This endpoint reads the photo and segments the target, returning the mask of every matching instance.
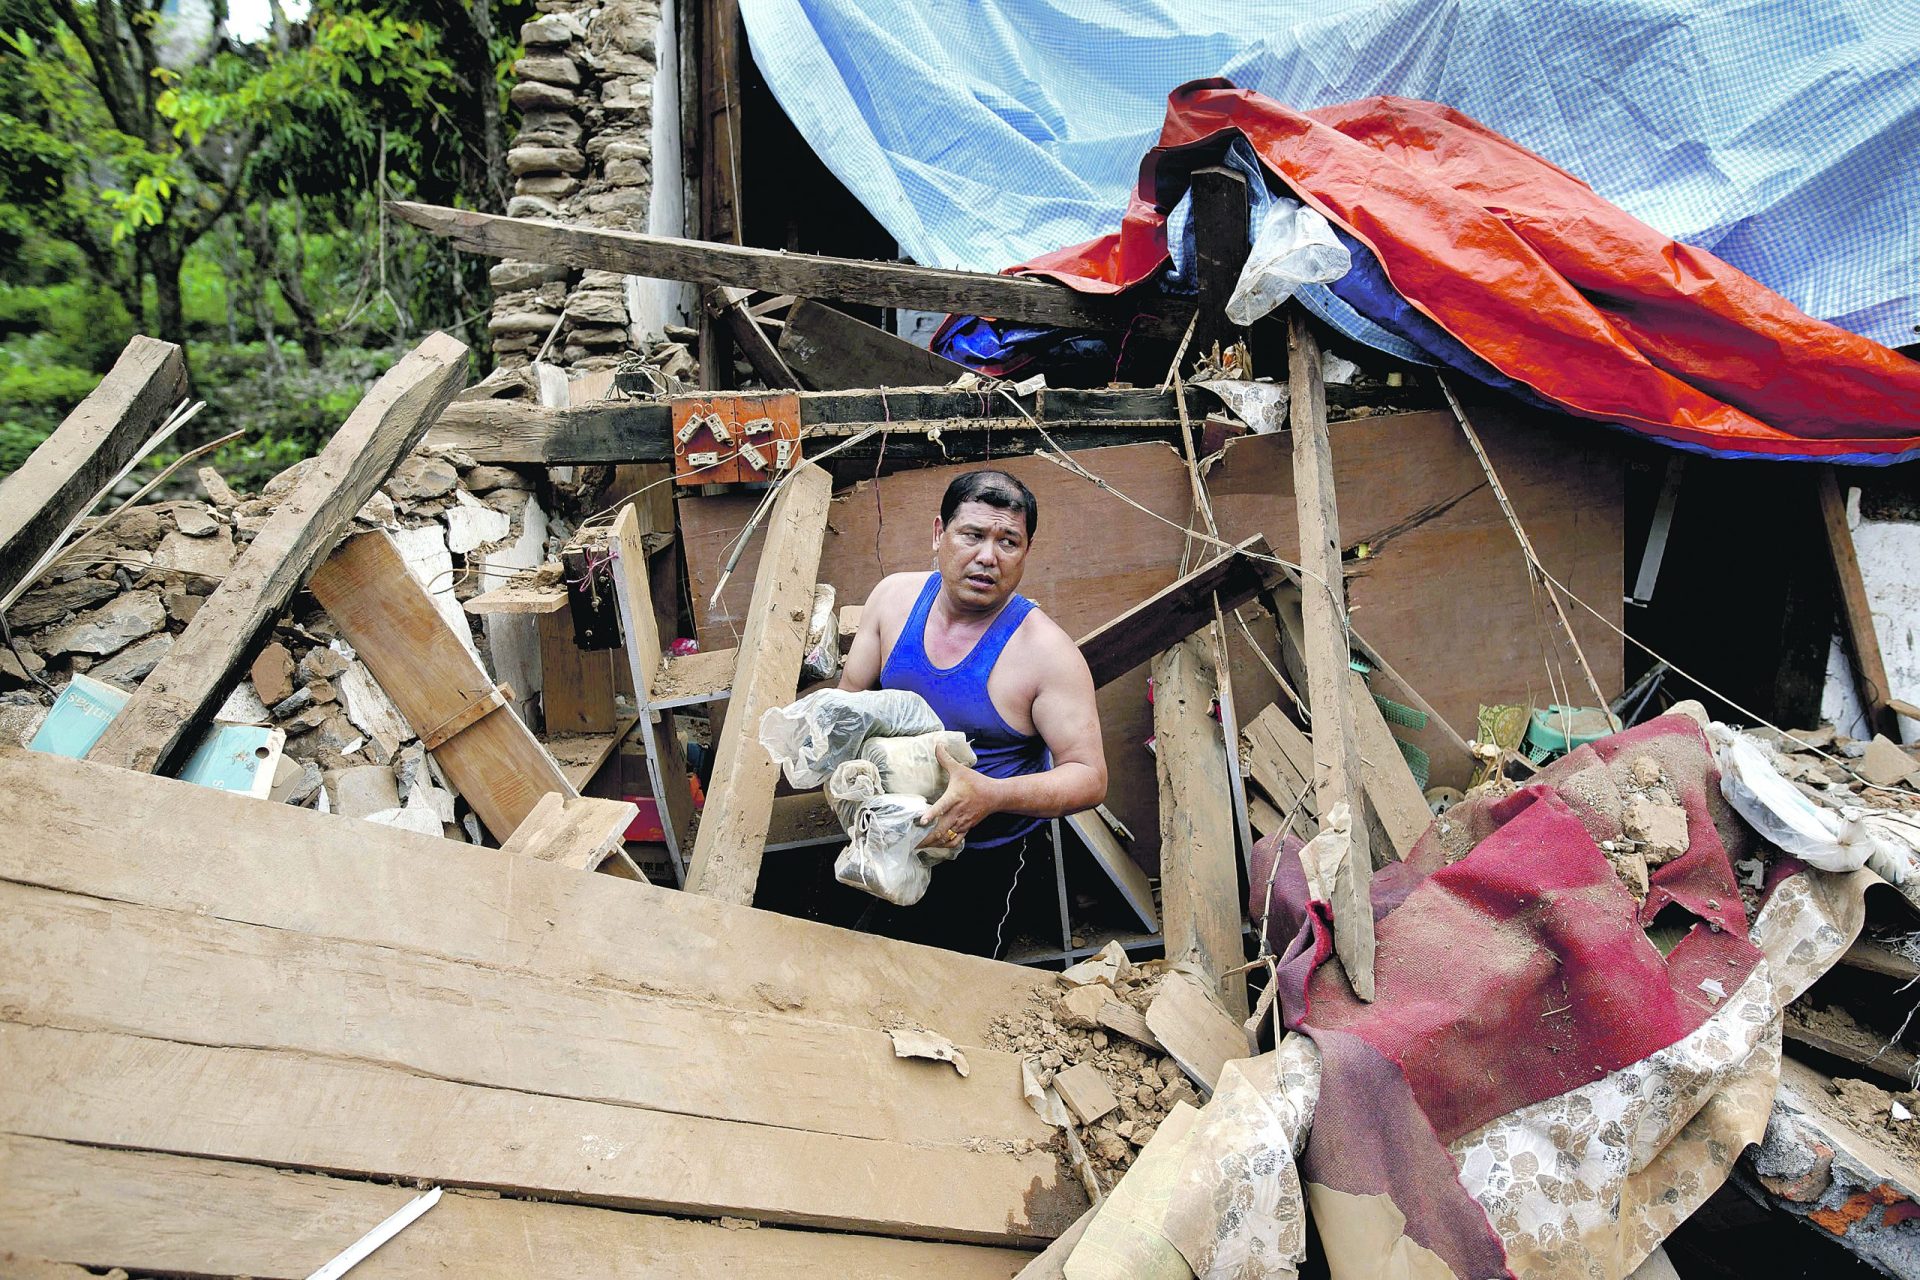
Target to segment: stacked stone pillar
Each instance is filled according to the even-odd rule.
[[[542,15],[521,28],[526,55],[515,64],[516,83],[509,100],[521,113],[521,126],[507,157],[516,185],[506,213],[606,228],[647,231],[652,189],[650,130],[657,56],[655,35],[659,18],[657,0],[617,0],[597,5],[541,0]],[[545,348],[545,362],[586,370],[613,366],[642,344],[630,321],[625,278],[609,271],[579,272],[505,260],[491,270],[495,298],[490,329],[498,367],[523,367]]]

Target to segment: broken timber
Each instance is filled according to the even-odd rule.
[[[792,701],[796,692],[832,491],[831,477],[816,465],[804,464],[788,478],[768,517],[766,539],[741,640],[726,720],[716,745],[708,802],[697,831],[686,884],[689,890],[743,905],[751,903],[758,879],[779,768],[759,742],[759,723],[764,712]]]
[[[1161,830],[1162,913],[1166,952],[1170,960],[1195,960],[1216,985],[1230,1012],[1242,1019],[1247,1013],[1242,926],[1242,902],[1232,814],[1225,802],[1229,780],[1219,727],[1209,713],[1215,692],[1207,639],[1197,635],[1180,641],[1155,662],[1153,712]]]
[[[310,588],[391,699],[429,748],[443,771],[497,840],[510,838],[545,793],[577,794],[550,755],[514,713],[489,676],[436,609],[424,586],[411,574],[388,534],[373,530],[347,539],[313,576]]]
[[[0,486],[0,597],[13,591],[59,538],[101,497],[186,393],[185,365],[179,346],[136,334],[102,381]]]
[[[1135,320],[1137,308],[1123,300],[1083,294],[1049,280],[923,267],[910,264],[802,255],[736,245],[575,226],[394,200],[386,206],[396,216],[467,251],[494,257],[709,285],[743,287],[766,292],[879,306],[987,316],[1030,324],[1122,330]]]
[[[313,569],[331,550],[348,523],[442,411],[465,379],[467,347],[444,334],[434,333],[382,376],[304,473],[189,624],[88,753],[90,759],[127,768],[164,772],[180,765],[196,740],[198,727],[217,709],[239,668],[247,662]]]
[[[549,792],[541,797],[530,814],[501,846],[502,853],[525,856],[584,871],[597,871],[611,861],[618,868],[614,873],[635,880],[644,878],[625,851],[624,834],[639,812],[634,803],[590,797],[567,797],[558,792]]]
[[[1273,586],[1281,577],[1264,537],[1257,535],[1196,569],[1081,639],[1078,646],[1092,673],[1096,687],[1103,686],[1214,621],[1215,600],[1223,611],[1232,609]]]
[[[1889,703],[1892,691],[1848,519],[1847,503],[1833,468],[1823,464],[1816,468],[1816,482],[1826,542],[1836,582],[1849,655],[1853,660],[1854,677],[1872,731],[1899,741],[1900,732],[1896,716]]]
[[[948,384],[970,372],[966,367],[886,331],[834,309],[803,298],[789,310],[777,346],[786,363],[809,388],[824,390],[882,386],[922,387]]]
[[[871,464],[880,460],[948,463],[968,458],[1011,457],[1049,449],[1048,439],[1067,450],[1146,442],[1175,442],[1182,425],[1175,392],[1132,388],[1094,389],[1045,388],[1022,396],[996,390],[923,387],[797,392],[803,439],[821,437],[820,448],[873,426],[885,432],[844,448],[835,458]],[[480,463],[568,465],[671,462],[671,406],[666,400],[608,399],[566,408],[549,408],[519,399],[464,400],[450,405],[426,437],[429,447],[463,451]],[[1395,394],[1412,406],[1426,403],[1418,390],[1361,393],[1340,386],[1331,389],[1334,402],[1375,403]],[[1218,404],[1208,391],[1190,388],[1184,390],[1190,419],[1201,420]]]
[[[1346,634],[1344,585],[1330,443],[1323,397],[1320,348],[1298,307],[1289,309],[1289,363],[1294,473],[1303,577],[1302,606],[1310,704],[1314,715],[1312,736],[1315,806],[1323,824],[1334,819],[1335,806],[1348,805],[1354,814],[1350,845],[1325,888],[1330,895],[1336,951],[1359,999],[1372,1000],[1375,939],[1370,890],[1372,867],[1366,823],[1359,820],[1362,778],[1351,697],[1351,656]]]

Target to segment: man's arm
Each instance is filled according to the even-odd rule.
[[[884,664],[881,623],[888,612],[898,606],[898,596],[907,591],[917,592],[924,581],[925,574],[905,573],[888,575],[873,587],[862,609],[860,624],[843,663],[839,689],[846,691],[863,691],[877,688]]]
[[[1040,818],[1058,818],[1096,806],[1105,800],[1108,780],[1094,686],[1088,666],[1071,639],[1055,626],[1042,652],[1039,692],[1031,709],[1035,727],[1053,755],[1053,767],[1045,772],[1002,779],[991,778],[950,759],[942,748],[941,759],[951,779],[945,793],[920,821],[934,831],[927,844],[955,844],[983,819],[998,811]]]

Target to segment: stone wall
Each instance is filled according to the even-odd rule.
[[[526,54],[515,66],[517,82],[510,99],[522,118],[507,159],[516,183],[506,213],[606,228],[648,231],[654,181],[652,136],[655,88],[661,72],[657,41],[662,19],[659,0],[612,0],[603,4],[570,4],[563,0],[541,0],[542,14],[520,30]],[[628,279],[614,272],[578,271],[507,260],[491,268],[495,297],[490,328],[497,367],[510,370],[528,365],[545,347],[545,362],[584,370],[611,367],[643,343],[630,305],[635,295]],[[674,52],[667,50],[668,75],[673,73]]]

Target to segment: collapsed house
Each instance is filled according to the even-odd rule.
[[[323,451],[248,497],[203,471],[204,499],[90,512],[181,414],[181,353],[145,338],[0,492],[5,949],[0,1025],[0,1238],[10,1274],[385,1274],[1290,1275],[1310,1253],[1334,1275],[1657,1275],[1664,1241],[1728,1182],[1888,1274],[1916,1274],[1915,1059],[1894,988],[1913,980],[1920,762],[1905,748],[1838,482],[1823,471],[1821,573],[1832,575],[1873,736],[1797,726],[1732,730],[1686,699],[1654,715],[1664,659],[1628,687],[1628,600],[1653,597],[1673,500],[1633,510],[1634,442],[1447,374],[1342,359],[1304,309],[1235,324],[1229,305],[1250,255],[1248,177],[1230,165],[1192,168],[1195,293],[1160,311],[1048,280],[781,254],[531,218],[398,205],[397,214],[501,260],[500,371],[467,387],[465,348],[435,334],[379,381]],[[954,475],[990,462],[1023,480],[1048,514],[1026,589],[1077,642],[1096,683],[1112,784],[1105,807],[1052,822],[1004,960],[958,954],[862,933],[827,867],[847,832],[820,793],[783,783],[762,720],[832,673],[873,584],[924,559],[929,518]],[[964,367],[834,308],[839,302],[1141,336],[1156,376],[1076,388]],[[546,16],[531,46],[591,54],[602,117],[649,54],[644,22],[611,28]],[[647,278],[703,287],[701,335],[676,329],[631,350]],[[643,129],[616,111],[600,178],[625,188]],[[574,91],[522,95],[565,149]],[[512,214],[610,194],[562,175]],[[693,385],[728,345],[760,388]]]

